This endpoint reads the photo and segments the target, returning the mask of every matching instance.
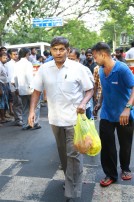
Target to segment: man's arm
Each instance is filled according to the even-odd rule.
[[[121,114],[120,117],[119,122],[120,120],[120,125],[127,125],[129,122],[130,110],[132,109],[128,108],[125,107],[125,108]],[[132,89],[131,95],[129,101],[125,104],[128,104],[132,106],[134,106],[134,86]]]
[[[34,126],[35,114],[35,109],[37,105],[41,92],[36,90],[35,89],[31,97],[30,108],[28,120],[29,125],[32,127]]]
[[[100,108],[101,108],[102,103],[103,99],[102,93],[101,91],[99,98],[99,99],[96,104],[93,110],[93,115],[96,117]]]
[[[86,105],[88,101],[92,98],[94,92],[93,89],[91,89],[87,91],[86,90],[85,95],[81,103],[77,108],[77,113],[79,113],[83,114],[84,113],[86,109]]]

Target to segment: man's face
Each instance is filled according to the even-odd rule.
[[[12,52],[10,55],[11,59],[15,60],[16,62],[18,59],[18,52]]]
[[[97,64],[100,66],[104,65],[104,53],[103,52],[93,51],[93,56]]]
[[[69,53],[68,56],[69,59],[72,60],[79,62],[79,59],[78,59],[76,54],[72,52],[73,53]]]
[[[0,59],[0,60],[4,65],[6,63],[8,58],[7,55],[3,55]]]
[[[57,64],[63,64],[65,61],[66,60],[69,49],[64,46],[63,44],[58,44],[60,45],[56,45],[52,47],[51,48],[50,50],[52,55],[54,59]]]
[[[116,51],[116,53],[115,53],[117,58],[120,58],[121,56],[121,55],[120,51]]]
[[[83,54],[85,54],[85,50],[83,48],[81,51],[81,54],[85,55]]]
[[[91,53],[87,53],[86,55],[86,59],[89,61],[92,61],[93,57]]]
[[[35,54],[33,55],[37,54],[37,50],[34,48],[33,50],[32,48],[31,54]]]

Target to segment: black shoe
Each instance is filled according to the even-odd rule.
[[[42,128],[41,127],[41,125],[37,123],[38,124],[33,125],[35,126],[30,129],[33,130],[34,130]]]
[[[31,129],[31,126],[27,125],[29,126],[22,127],[22,130],[27,130]]]
[[[76,201],[72,198],[68,198],[67,197],[66,202],[74,202]]]

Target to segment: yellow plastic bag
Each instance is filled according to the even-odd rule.
[[[89,120],[86,116],[85,114],[78,114],[77,120],[77,124],[74,127],[75,134],[74,135],[74,145],[77,150],[81,153],[91,155],[89,156],[94,156],[98,154],[101,150],[101,142],[97,131],[95,127],[94,120]]]

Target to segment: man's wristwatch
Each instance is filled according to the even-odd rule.
[[[130,109],[131,111],[133,107],[134,106],[127,103],[125,107]]]

